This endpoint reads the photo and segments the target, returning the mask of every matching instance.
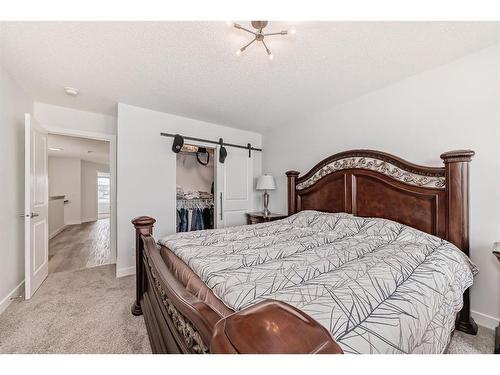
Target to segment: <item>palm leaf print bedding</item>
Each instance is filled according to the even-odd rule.
[[[329,330],[334,338],[346,353],[442,353],[447,346],[457,313],[462,307],[462,294],[472,283],[476,268],[465,254],[449,242],[393,221],[377,218],[363,218],[343,213],[325,213],[314,211],[302,211],[285,219],[268,223],[183,233],[165,237],[158,242],[170,249],[191,268],[222,302],[235,311],[243,309],[264,299],[274,299],[286,302],[306,312]]]

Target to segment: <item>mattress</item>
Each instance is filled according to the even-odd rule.
[[[265,299],[273,299],[286,302],[304,311],[330,331],[345,353],[443,353],[454,328],[456,313],[463,307],[462,293],[471,286],[477,269],[466,255],[449,242],[393,221],[377,218],[363,218],[343,213],[325,213],[314,211],[303,211],[282,220],[254,225],[183,233],[164,237],[158,242],[171,251],[185,267],[176,274],[184,273],[185,280],[199,279],[207,288],[196,285],[192,289],[205,295],[211,302],[227,308],[222,314],[243,309]]]

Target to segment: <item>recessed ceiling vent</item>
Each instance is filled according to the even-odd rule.
[[[67,95],[75,97],[79,94],[79,90],[75,88],[66,86],[68,87],[64,87],[64,90]]]

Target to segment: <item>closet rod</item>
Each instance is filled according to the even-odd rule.
[[[204,139],[186,136],[181,135],[184,139],[189,140],[208,143],[220,145],[221,143],[217,141],[215,141]],[[244,149],[249,149],[249,147],[247,146],[240,145],[223,142],[222,141],[222,145],[232,147]],[[161,136],[170,137],[174,138],[176,134],[164,133],[160,133]],[[250,147],[251,150],[256,151],[262,151],[262,149],[260,148]]]

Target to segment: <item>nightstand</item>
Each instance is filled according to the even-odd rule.
[[[265,216],[263,212],[254,212],[252,213],[246,213],[247,219],[247,224],[256,224],[260,223],[269,222],[282,219],[287,217],[289,215],[271,213]]]

